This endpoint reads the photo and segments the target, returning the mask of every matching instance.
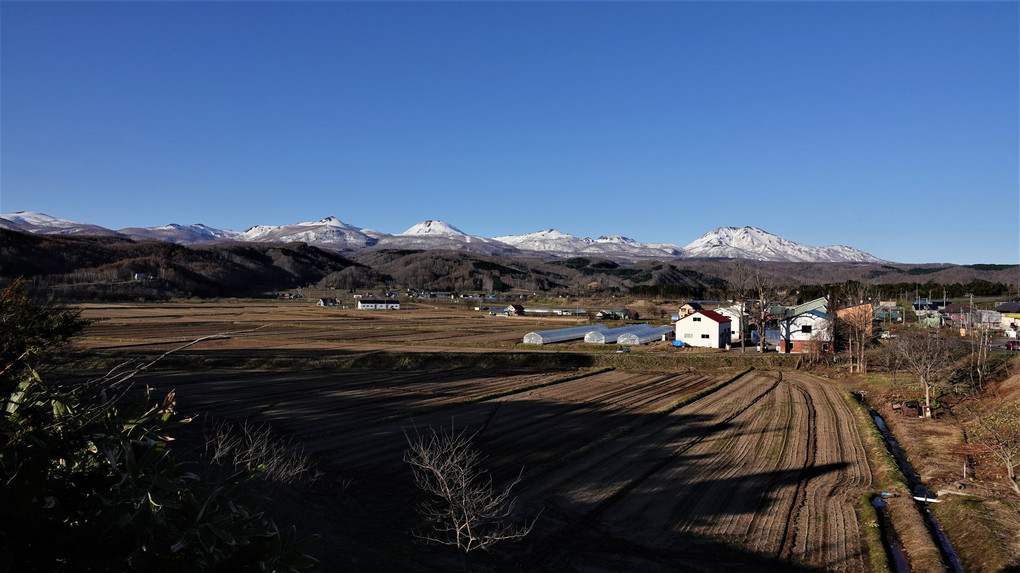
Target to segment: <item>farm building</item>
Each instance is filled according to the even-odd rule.
[[[326,297],[318,299],[316,305],[321,307],[332,306],[336,306],[338,301],[334,298],[324,298]]]
[[[746,328],[748,315],[743,310],[740,304],[727,307],[721,307],[714,310],[716,312],[731,320],[731,337],[730,342],[740,341],[741,334]]]
[[[612,308],[614,309],[602,310],[595,315],[595,320],[617,320],[619,319],[628,320],[632,318],[632,314],[630,310],[625,308]]]
[[[510,304],[505,310],[508,316],[521,316],[525,315],[525,309],[522,305]]]
[[[895,301],[880,301],[875,310],[875,318],[881,320],[902,321],[902,312],[901,310]]]
[[[650,327],[646,330],[623,334],[617,339],[617,343],[623,345],[637,345],[646,344],[662,340],[668,340],[673,337],[674,330],[672,326],[667,325],[658,327]]]
[[[835,313],[837,318],[846,323],[850,323],[858,326],[858,328],[863,326],[866,332],[866,337],[871,337],[874,317],[874,307],[869,303],[864,303],[859,305],[845,308],[837,309]]]
[[[526,344],[544,344],[574,340],[584,339],[589,332],[607,330],[606,326],[600,324],[596,324],[552,330],[532,332],[525,335],[522,341]]]
[[[716,348],[722,348],[729,344],[732,338],[731,331],[731,320],[719,313],[711,310],[701,310],[683,317],[676,323],[676,338],[689,346]]]
[[[1004,330],[1009,330],[1016,332],[1020,326],[1020,313],[1001,313],[1001,318],[1000,327]]]
[[[396,301],[392,301],[372,299],[362,299],[357,301],[357,309],[362,310],[381,310],[400,309],[400,304]]]
[[[609,344],[616,343],[618,338],[624,334],[640,332],[651,329],[650,325],[644,324],[620,327],[606,330],[595,330],[585,335],[584,340],[586,343]]]
[[[832,321],[828,314],[816,309],[788,318],[780,323],[780,339],[779,352],[786,353],[805,353],[813,350],[830,351],[833,337],[832,328]]]

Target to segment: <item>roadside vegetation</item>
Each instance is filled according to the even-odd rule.
[[[175,391],[159,396],[133,386],[132,379],[148,365],[130,364],[80,383],[65,384],[46,368],[56,351],[85,325],[78,311],[44,306],[31,301],[19,282],[13,282],[0,295],[0,569],[15,571],[296,571],[316,563],[307,550],[315,536],[298,537],[294,528],[280,527],[257,507],[255,495],[261,479],[295,478],[304,468],[281,462],[292,459],[287,451],[273,448],[275,442],[264,432],[240,432],[255,439],[246,441],[222,427],[216,449],[222,456],[204,460],[179,458],[170,446],[174,433],[192,420],[177,411]]]

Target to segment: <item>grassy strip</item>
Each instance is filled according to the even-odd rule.
[[[896,491],[902,495],[908,494],[909,490],[906,482],[865,404],[856,400],[848,393],[844,397],[855,417],[869,463],[872,467],[873,487],[879,491]],[[859,527],[870,558],[871,570],[880,573],[888,573],[890,560],[882,535],[878,510],[871,504],[871,497],[876,494],[872,491],[862,493],[858,503]]]
[[[882,533],[878,509],[872,504],[871,499],[874,493],[870,492],[863,492],[859,499],[858,506],[862,524],[861,529],[870,560],[870,570],[874,573],[890,573],[889,560],[882,537]]]
[[[592,371],[580,373],[555,379],[550,381],[536,383],[519,387],[487,394],[466,400],[467,403],[477,402],[481,402],[516,394],[567,382],[574,380],[607,372],[614,370],[614,368],[608,367]]]
[[[869,463],[876,465],[883,471],[872,471],[873,477],[876,481],[874,485],[877,489],[888,490],[894,488],[898,485],[908,489],[908,484],[886,444],[866,405],[858,401],[849,394],[844,394],[844,398],[850,406],[851,411],[853,411],[862,436]]]

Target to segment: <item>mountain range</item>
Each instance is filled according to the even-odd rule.
[[[34,212],[0,213],[0,227],[33,234],[89,235],[121,237],[134,240],[170,242],[183,245],[226,242],[303,243],[343,253],[374,249],[429,250],[434,249],[460,250],[493,256],[593,257],[622,262],[655,259],[743,259],[780,262],[826,262],[881,263],[882,259],[848,246],[814,247],[794,242],[754,227],[721,227],[707,233],[684,247],[666,243],[644,243],[622,236],[578,237],[552,229],[519,235],[511,235],[489,238],[470,235],[443,221],[425,220],[396,235],[350,225],[332,216],[316,221],[277,226],[257,225],[240,232],[197,224],[188,225],[170,224],[158,227],[135,227],[113,230],[96,225],[61,219]]]

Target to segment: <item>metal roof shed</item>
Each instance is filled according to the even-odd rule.
[[[632,333],[636,333],[653,328],[647,324],[641,324],[639,325],[632,325],[605,330],[597,331],[592,331],[585,335],[584,340],[586,343],[609,344],[616,343],[618,338],[623,334]]]
[[[639,345],[662,340],[664,335],[668,338],[673,332],[673,327],[667,325],[653,328],[648,329],[650,330],[624,334],[618,338],[617,343],[623,345]]]
[[[600,324],[582,326],[544,331],[531,332],[524,336],[523,341],[526,344],[544,344],[582,339],[590,332],[607,330],[607,326]]]

